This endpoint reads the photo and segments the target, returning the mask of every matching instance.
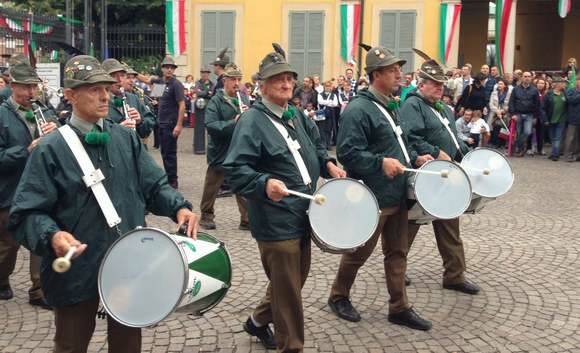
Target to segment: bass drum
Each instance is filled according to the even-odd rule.
[[[156,324],[178,310],[200,315],[216,306],[225,296],[231,284],[232,269],[229,255],[223,244],[209,234],[198,233],[198,240],[193,240],[184,236],[172,234],[153,228],[139,228],[126,234],[115,242],[107,252],[101,264],[98,277],[98,287],[101,300],[106,311],[114,319],[124,325],[131,327],[147,327]]]

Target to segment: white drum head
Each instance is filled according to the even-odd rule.
[[[494,198],[502,196],[510,190],[514,181],[514,175],[509,161],[500,153],[494,150],[487,148],[478,148],[466,154],[461,163],[462,166],[468,175],[470,179],[474,193],[481,196],[489,198]],[[484,174],[484,171],[489,171],[489,174]]]
[[[439,172],[443,170],[448,170],[448,177],[444,178],[439,175],[416,173],[414,177],[414,192],[416,200],[427,213],[439,219],[450,219],[457,218],[467,210],[471,201],[472,191],[469,179],[467,175],[459,165],[447,161],[435,160],[424,164],[420,169]]]
[[[344,250],[353,249],[362,245],[372,236],[378,224],[379,216],[379,208],[375,197],[368,187],[358,181],[346,178],[333,179],[322,185],[316,193],[326,196],[326,202],[320,206],[313,201],[310,203],[309,214],[310,223],[315,236],[323,243],[335,249]]]
[[[160,230],[149,228],[142,228],[128,233],[116,241],[108,251],[102,262],[99,273],[99,291],[102,302],[108,314],[112,316],[115,320],[127,326],[134,327],[145,327],[150,326],[162,320],[171,313],[178,304],[185,289],[187,272],[186,263],[178,246],[167,234]]]

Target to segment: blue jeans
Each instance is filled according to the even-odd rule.
[[[549,129],[549,134],[552,146],[551,155],[551,156],[556,157],[558,157],[560,152],[560,148],[562,137],[563,132],[565,127],[565,123],[563,122],[559,122],[561,123],[550,124]]]
[[[517,129],[517,147],[521,150],[524,146],[529,136],[531,135],[533,126],[533,114],[518,114],[518,118],[516,127]]]

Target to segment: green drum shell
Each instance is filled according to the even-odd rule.
[[[220,244],[220,247],[215,251],[187,265],[189,269],[206,275],[212,277],[225,283],[225,287],[197,301],[179,308],[177,311],[184,312],[190,312],[194,315],[199,316],[217,306],[223,299],[226,295],[231,285],[232,275],[232,267],[229,254],[223,242],[211,235],[206,233],[198,232],[197,239],[203,241],[215,244]],[[226,264],[226,266],[214,266],[217,264]]]

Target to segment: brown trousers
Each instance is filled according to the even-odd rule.
[[[298,239],[279,241],[258,241],[262,264],[267,276],[270,281],[265,296],[255,310],[253,314],[254,320],[263,325],[273,322],[275,330],[275,337],[278,352],[289,353],[299,353],[303,351],[304,341],[304,321],[301,291],[309,273],[311,257],[311,246],[309,236]]]
[[[18,251],[20,246],[14,239],[11,232],[7,229],[9,210],[3,208],[0,212],[0,288],[9,286],[9,276],[13,273],[17,258]],[[30,258],[29,267],[31,284],[32,284],[29,290],[29,299],[34,300],[43,298],[43,293],[41,288],[40,273],[41,258],[30,253]]]
[[[373,235],[365,245],[352,253],[346,253],[342,255],[338,272],[333,284],[330,295],[330,300],[334,302],[343,298],[349,298],[351,288],[355,280],[358,271],[371,255],[380,237],[382,245],[382,252],[384,256],[384,266],[387,288],[390,296],[389,305],[389,313],[398,313],[410,307],[406,293],[405,280],[408,247],[407,232],[408,217],[407,210],[403,208],[394,207],[382,209],[378,227]]]
[[[100,301],[96,298],[69,306],[54,308],[56,331],[54,341],[54,353],[86,353],[91,338],[95,329],[97,309]],[[108,353],[137,353],[141,352],[141,329],[128,327],[117,322],[109,316],[107,316],[108,346]]]
[[[460,235],[460,222],[458,218],[447,220],[436,220],[432,222],[433,228],[438,249],[443,261],[444,272],[443,279],[443,284],[446,285],[456,284],[464,282],[464,273],[466,269],[466,264],[463,244]],[[410,249],[420,226],[413,224],[409,224],[409,249]]]
[[[214,210],[215,201],[220,187],[223,183],[224,179],[224,172],[223,168],[214,166],[208,166],[206,173],[204,184],[204,188],[200,205],[203,220],[214,220],[215,217]],[[235,195],[241,219],[240,224],[248,224],[248,216],[245,199],[239,195]]]

